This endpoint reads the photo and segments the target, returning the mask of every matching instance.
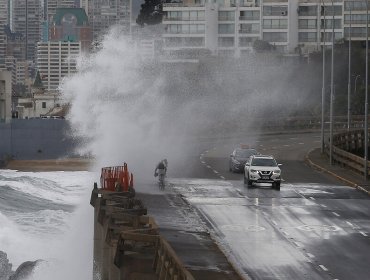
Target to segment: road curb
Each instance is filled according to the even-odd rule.
[[[326,173],[347,184],[351,187],[363,192],[367,194],[368,195],[370,195],[370,191],[369,191],[355,183],[343,177],[342,177],[335,173],[315,163],[311,160],[309,156],[316,148],[313,149],[312,149],[306,154],[305,158],[305,162],[310,166],[313,168]]]

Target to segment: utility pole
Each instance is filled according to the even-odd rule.
[[[325,73],[325,66],[326,60],[325,56],[326,48],[326,12],[325,7],[323,1],[322,2],[323,6],[324,26],[323,24],[324,30],[323,35],[324,41],[323,39],[322,53],[323,51],[322,58],[322,101],[321,122],[321,151],[322,155],[324,153],[325,143],[324,135],[325,115],[325,95],[326,85],[325,78],[326,80]]]
[[[364,142],[364,161],[365,159],[364,170],[365,180],[367,180],[368,174],[368,50],[368,38],[369,34],[368,31],[369,17],[369,13],[368,0],[364,0],[366,1],[366,59],[365,63],[366,67],[365,82],[365,115]]]
[[[331,64],[331,83],[330,104],[330,165],[333,165],[333,111],[334,91],[334,49],[335,35],[334,31],[335,15],[333,0],[331,0],[332,4],[332,43]]]
[[[349,50],[348,57],[349,55],[348,68],[348,117],[347,115],[348,121],[347,129],[349,132],[351,125],[351,37],[352,19],[352,8],[350,5],[350,18],[349,37]]]

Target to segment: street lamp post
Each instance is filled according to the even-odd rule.
[[[333,111],[334,91],[334,40],[335,35],[334,31],[335,19],[335,14],[333,0],[331,0],[332,4],[332,43],[331,64],[331,83],[330,104],[330,165],[333,165]]]
[[[365,116],[364,141],[364,161],[365,159],[364,170],[365,180],[367,179],[368,175],[368,38],[369,34],[368,31],[369,17],[368,0],[364,0],[366,1],[366,59],[365,63],[366,67],[365,76]]]
[[[350,5],[350,18],[349,37],[349,50],[348,57],[349,55],[348,68],[348,117],[347,115],[348,121],[347,129],[349,132],[351,125],[351,40],[352,16],[352,9]]]
[[[354,91],[355,96],[357,93],[357,80],[360,76],[361,75],[357,75],[355,76]]]
[[[325,91],[326,87],[325,76],[325,66],[326,58],[325,60],[326,42],[326,32],[325,34],[326,28],[326,14],[325,7],[323,1],[322,2],[323,6],[324,26],[323,24],[324,30],[323,35],[324,41],[323,39],[322,53],[323,51],[322,58],[322,102],[321,121],[321,153],[324,153],[324,141],[325,143],[324,136],[324,128],[325,108]]]

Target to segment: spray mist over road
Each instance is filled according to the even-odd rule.
[[[298,64],[278,61],[263,55],[264,61],[253,55],[240,59],[207,57],[198,64],[165,64],[157,62],[149,63],[141,60],[135,48],[126,37],[121,36],[118,28],[113,28],[105,37],[99,49],[94,54],[80,58],[78,66],[78,74],[65,80],[61,88],[65,100],[71,104],[70,112],[68,116],[76,136],[86,139],[80,146],[80,153],[93,155],[97,160],[97,167],[112,165],[120,165],[127,161],[131,170],[140,177],[152,177],[155,164],[162,158],[168,158],[170,163],[182,160],[191,149],[191,143],[203,136],[228,137],[234,132],[247,131],[250,126],[256,127],[259,119],[266,117],[287,116],[308,106],[313,87],[312,82],[314,73],[302,70]]]

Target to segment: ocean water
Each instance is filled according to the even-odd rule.
[[[89,202],[93,184],[98,178],[98,174],[91,172],[20,172],[13,170],[0,170],[0,250],[6,253],[13,271],[23,262],[41,260],[36,267],[32,276],[26,279],[44,280],[49,279],[92,280],[93,227],[93,209]]]

